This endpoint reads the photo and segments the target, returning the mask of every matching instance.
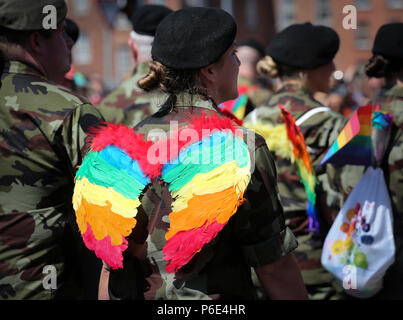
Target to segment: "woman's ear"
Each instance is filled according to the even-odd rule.
[[[138,48],[136,43],[133,39],[129,38],[128,41],[128,45],[131,50],[133,58],[135,62],[136,63],[137,63],[138,57]]]
[[[214,84],[216,80],[217,75],[216,66],[217,65],[213,64],[206,67],[200,69],[200,73],[203,83],[207,84]]]
[[[41,41],[42,43],[42,38],[39,32],[33,31],[28,37],[26,41],[27,41],[27,48],[29,48],[29,52],[30,51],[35,54],[41,54],[42,48]]]

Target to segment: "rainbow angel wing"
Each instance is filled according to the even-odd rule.
[[[129,236],[136,223],[137,208],[140,204],[139,197],[146,185],[150,184],[150,178],[146,176],[144,169],[148,167],[145,159],[140,157],[142,148],[148,148],[150,144],[143,140],[142,135],[136,133],[132,130],[122,125],[108,124],[96,132],[90,150],[76,174],[76,181],[73,198],[73,206],[76,213],[76,220],[86,246],[113,268],[121,268],[123,260],[122,252],[127,248],[127,241],[125,237]]]
[[[145,141],[143,136],[123,125],[108,124],[95,134],[91,147],[76,175],[76,183],[73,199],[73,205],[76,212],[76,219],[85,244],[112,268],[121,268],[123,263],[123,252],[128,247],[126,237],[130,235],[136,224],[137,209],[140,204],[139,198],[146,186],[153,181],[162,181],[167,183],[173,199],[172,210],[169,216],[170,226],[165,236],[167,241],[163,249],[164,259],[168,262],[166,267],[167,273],[175,272],[189,262],[193,257],[198,252],[218,234],[244,201],[243,195],[250,181],[250,155],[241,130],[236,130],[234,122],[227,118],[214,115],[208,117],[203,114],[189,123],[187,127],[181,129],[171,138],[155,142]],[[163,154],[167,157],[165,162],[156,162],[149,156],[157,149],[159,156]],[[195,138],[188,141],[189,136]]]
[[[219,117],[202,118],[198,124],[191,124],[188,129],[209,128],[211,133],[205,135],[199,140],[180,149],[178,156],[174,157],[162,168],[161,179],[169,184],[169,189],[173,198],[172,211],[169,216],[170,226],[165,236],[167,241],[163,249],[164,259],[168,261],[166,268],[167,273],[176,271],[189,262],[195,254],[201,250],[205,244],[209,243],[223,228],[244,200],[243,196],[250,179],[250,158],[247,145],[245,143],[241,134],[222,123]]]

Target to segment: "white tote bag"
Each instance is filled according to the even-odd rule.
[[[367,298],[376,294],[382,287],[382,279],[389,266],[394,262],[395,250],[395,244],[393,236],[393,219],[390,200],[387,190],[382,169],[369,167],[362,178],[355,187],[347,199],[345,204],[339,213],[326,238],[322,253],[321,261],[322,265],[338,279],[347,293],[358,298]]]

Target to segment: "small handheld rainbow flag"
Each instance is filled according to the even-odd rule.
[[[307,213],[309,217],[309,231],[311,232],[314,226],[317,233],[319,232],[319,224],[316,212],[316,194],[315,190],[316,184],[316,177],[312,167],[311,159],[307,150],[304,137],[300,129],[296,123],[290,111],[281,105],[279,105],[286,128],[288,138],[292,145],[295,162],[300,180],[304,186],[308,200],[308,204]]]
[[[243,120],[245,116],[248,99],[247,93],[250,89],[246,86],[239,86],[238,89],[239,94],[238,98],[224,102],[218,106],[220,110],[225,111],[232,114],[233,115],[239,120]]]
[[[371,165],[371,121],[373,108],[372,104],[358,108],[354,113],[351,118],[340,133],[337,139],[330,148],[321,162],[320,165],[327,163],[331,163],[339,165],[351,164],[354,165]]]

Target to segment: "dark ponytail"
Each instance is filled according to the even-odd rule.
[[[399,72],[403,69],[403,60],[396,60],[388,59],[380,55],[375,55],[370,58],[368,63],[365,67],[365,72],[368,77],[382,78],[384,77],[388,78]]]
[[[152,61],[150,64],[150,68],[149,73],[138,81],[138,84],[140,88],[146,91],[151,91],[156,89],[160,89],[169,95],[169,97],[166,102],[162,105],[160,109],[154,116],[162,117],[171,111],[176,103],[177,95],[183,92],[202,95],[209,99],[206,89],[202,86],[199,75],[199,69],[175,69],[169,68],[156,61]]]
[[[151,61],[153,62],[150,62],[150,67],[149,73],[138,81],[138,86],[145,91],[148,92],[156,89],[159,88],[162,81],[165,77],[166,71],[165,67],[160,63],[155,61]]]

